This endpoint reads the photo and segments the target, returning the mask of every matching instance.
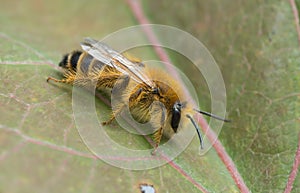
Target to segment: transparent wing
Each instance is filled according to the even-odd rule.
[[[110,47],[104,43],[98,41],[91,38],[85,38],[84,42],[81,43],[81,45],[82,49],[91,55],[98,60],[104,63],[105,64],[117,69],[119,71],[124,74],[126,74],[130,76],[133,80],[139,83],[145,83],[151,87],[155,87],[153,81],[144,74],[141,68],[143,68],[141,66],[136,64],[137,63],[132,62],[124,56]]]

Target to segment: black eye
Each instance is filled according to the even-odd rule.
[[[178,128],[181,117],[181,112],[182,104],[180,102],[176,102],[173,107],[172,111],[171,126],[173,130],[176,134],[177,131],[177,127]]]

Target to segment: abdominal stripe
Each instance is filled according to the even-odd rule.
[[[84,55],[81,61],[80,66],[80,71],[85,74],[87,74],[89,69],[89,67],[91,63],[94,58],[93,56],[86,54],[88,55]]]

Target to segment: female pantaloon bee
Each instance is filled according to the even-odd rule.
[[[184,97],[181,91],[180,86],[176,81],[169,77],[164,73],[153,70],[149,70],[139,59],[131,57],[126,57],[111,48],[107,45],[87,37],[81,44],[83,51],[74,51],[65,55],[59,64],[59,66],[65,69],[64,78],[60,80],[50,77],[47,80],[83,86],[88,86],[92,83],[96,84],[97,89],[105,88],[116,89],[120,91],[122,100],[109,120],[101,124],[105,125],[110,124],[121,111],[128,105],[130,111],[135,120],[141,123],[147,122],[151,119],[155,131],[153,137],[155,144],[153,154],[156,151],[161,140],[163,133],[166,128],[171,128],[176,133],[180,123],[185,118],[189,119],[196,129],[200,142],[201,148],[203,148],[203,142],[199,127],[195,122],[191,114],[195,111],[199,113],[204,114],[222,121],[228,122],[229,120],[224,119],[212,114],[190,107],[186,101],[181,101]],[[164,81],[161,81],[160,77],[164,77]]]

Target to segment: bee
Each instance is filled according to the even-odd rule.
[[[81,43],[82,51],[77,50],[63,56],[59,66],[64,69],[64,78],[60,80],[48,76],[47,82],[50,80],[63,83],[79,85],[84,87],[94,83],[97,89],[101,89],[105,88],[114,89],[120,92],[121,99],[120,103],[112,114],[109,120],[102,123],[104,125],[108,125],[127,107],[129,107],[130,112],[134,119],[140,123],[144,123],[150,121],[154,128],[153,138],[155,145],[152,153],[155,154],[164,132],[167,128],[177,133],[180,123],[184,120],[190,120],[197,132],[200,142],[201,149],[203,146],[203,141],[199,126],[195,122],[191,114],[194,112],[200,113],[225,122],[230,121],[204,111],[193,108],[187,101],[184,101],[185,96],[183,94],[179,84],[165,73],[147,67],[140,59],[123,54],[118,52],[102,42],[99,42],[91,38],[87,38]],[[161,77],[164,77],[163,82]]]

